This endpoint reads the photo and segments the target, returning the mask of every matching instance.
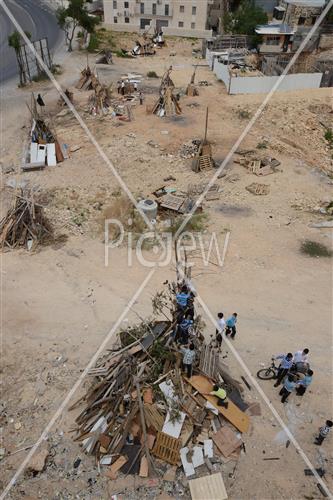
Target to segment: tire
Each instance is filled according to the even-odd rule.
[[[275,371],[271,368],[266,368],[259,370],[257,373],[257,377],[262,380],[270,380],[275,378]]]

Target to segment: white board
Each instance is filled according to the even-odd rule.
[[[180,454],[181,460],[184,470],[186,477],[191,476],[195,474],[195,470],[192,463],[187,460],[187,456],[186,456],[189,450],[189,448],[187,447],[185,447],[180,450]]]
[[[163,382],[158,386],[164,395],[168,403],[171,399],[172,402],[178,402],[178,396],[176,395],[173,382],[170,380]]]
[[[168,410],[166,417],[162,430],[162,432],[172,437],[177,438],[179,437],[181,432],[184,421],[186,417],[185,413],[181,412],[179,420],[170,421],[170,413]]]
[[[203,451],[201,446],[196,446],[193,448],[192,463],[194,468],[198,467],[204,464],[205,462],[204,463]]]
[[[213,458],[213,441],[210,439],[206,440],[204,440],[204,453],[205,457],[212,458]]]
[[[55,148],[55,144],[53,143],[48,143],[46,148],[47,154],[47,165],[50,166],[55,166],[57,165]]]

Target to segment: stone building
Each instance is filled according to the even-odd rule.
[[[261,35],[262,41],[258,49],[262,53],[271,53],[292,52],[296,51],[322,12],[326,4],[326,0],[282,0],[274,9],[272,22],[266,25],[258,25],[255,30],[257,34]],[[310,40],[305,49],[309,51],[314,50],[320,34],[316,33]]]
[[[212,35],[212,30],[208,28],[207,17],[208,19],[208,8],[215,0],[108,0],[104,0],[104,25],[116,31],[123,31],[138,32],[141,30],[145,30],[151,27],[150,31],[154,32],[155,28],[159,30],[161,29],[165,35],[170,35],[190,37],[205,38]]]

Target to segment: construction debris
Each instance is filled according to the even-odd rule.
[[[187,87],[186,91],[186,95],[192,97],[198,96],[199,94],[199,92],[195,85],[195,76],[197,68],[197,64],[191,77],[191,80]]]
[[[221,473],[201,478],[203,473],[218,471],[211,463],[224,463],[218,457],[222,455],[232,460],[238,460],[242,441],[240,432],[248,432],[250,418],[229,399],[227,408],[218,405],[217,398],[208,394],[213,389],[213,382],[222,384],[229,393],[237,388],[221,363],[218,355],[211,357],[207,353],[214,348],[207,345],[201,332],[203,325],[199,317],[195,313],[194,294],[188,305],[193,314],[193,325],[188,335],[195,348],[194,375],[188,379],[179,369],[182,355],[175,337],[181,311],[174,298],[185,283],[181,279],[178,284],[169,282],[166,289],[153,298],[153,313],[163,315],[164,320],[152,319],[118,332],[118,345],[103,354],[89,374],[94,380],[85,394],[70,409],[83,405],[83,409],[76,419],[77,426],[75,440],[79,442],[86,453],[94,455],[105,476],[118,481],[119,474],[138,474],[143,478],[164,475],[166,481],[174,481],[181,462],[186,477],[201,477],[189,487],[193,498],[200,498],[197,493],[205,481],[219,489],[217,498],[227,498]],[[172,466],[167,472],[163,462]]]
[[[55,131],[51,126],[42,116],[37,109],[37,104],[33,93],[31,96],[31,106],[27,105],[28,108],[31,114],[32,122],[31,130],[29,136],[30,147],[26,152],[24,164],[22,166],[22,170],[27,171],[27,170],[42,169],[46,166],[55,166],[60,162],[64,161],[64,153],[62,147],[57,139]]]
[[[206,116],[205,129],[204,138],[201,142],[197,153],[195,158],[192,162],[192,170],[197,173],[205,169],[210,169],[214,167],[215,163],[212,157],[212,148],[210,143],[207,139],[208,119],[208,107],[206,110]]]
[[[245,187],[247,188],[244,188],[251,193],[255,195],[265,195],[269,194],[270,190],[270,186],[266,184],[255,183],[255,182]]]
[[[112,54],[111,50],[105,49],[104,49],[99,57],[98,58],[97,57],[96,64],[106,64],[110,65],[113,64]]]
[[[242,157],[233,161],[242,165],[255,175],[260,176],[268,175],[280,171],[276,168],[282,163],[274,158],[269,157],[265,157],[261,158],[255,155],[255,151],[250,150],[248,151],[240,151],[236,152]]]
[[[160,87],[159,92],[159,97],[152,109],[152,113],[157,115],[161,117],[165,116],[169,116],[180,115],[182,111],[177,98],[173,94],[174,87],[174,83],[171,79],[170,74],[172,70],[172,66],[171,65],[162,78]]]
[[[48,242],[53,236],[53,230],[51,224],[45,216],[43,211],[43,207],[34,201],[33,193],[30,190],[22,191],[16,195],[12,206],[8,211],[6,215],[0,222],[0,244],[1,248],[8,247],[12,249],[18,246],[24,246],[29,250],[35,249],[37,245]]]
[[[193,140],[183,144],[180,149],[179,152],[180,157],[186,159],[190,158],[194,158],[198,152],[201,143],[201,139],[193,139]]]

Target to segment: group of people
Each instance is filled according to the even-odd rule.
[[[193,366],[196,357],[195,342],[195,333],[193,329],[194,321],[194,302],[195,294],[194,290],[191,290],[184,284],[176,294],[176,327],[172,334],[172,339],[179,347],[179,349],[183,356],[183,368],[188,378],[192,378]],[[314,373],[309,364],[309,349],[305,348],[294,353],[279,354],[273,357],[274,360],[280,360],[276,378],[275,387],[282,385],[279,395],[281,396],[281,402],[285,403],[292,392],[296,392],[297,396],[303,396],[312,382]],[[223,339],[223,333],[233,339],[236,335],[237,313],[233,313],[226,321],[224,318],[224,314],[220,311],[217,316],[217,326],[215,334],[215,345],[220,353]],[[217,405],[228,409],[227,393],[225,389],[216,384],[211,392],[206,395],[214,395],[217,399]],[[333,425],[332,420],[327,420],[324,426],[320,427],[318,436],[315,439],[314,444],[321,445],[324,440],[328,435]]]
[[[230,336],[233,340],[236,334],[237,313],[233,313],[226,321],[224,318],[224,314],[220,311],[217,316],[217,324],[218,328],[216,329],[215,336],[215,344],[218,349],[218,352],[222,352],[221,351],[223,336],[224,332],[226,336]]]
[[[308,357],[310,349],[306,348],[295,353],[280,354],[271,358],[275,360],[280,360],[276,380],[274,387],[278,387],[282,382],[283,386],[279,393],[281,397],[281,402],[285,403],[292,392],[296,391],[297,396],[303,396],[308,388],[311,384],[313,379],[313,372],[310,368]]]

